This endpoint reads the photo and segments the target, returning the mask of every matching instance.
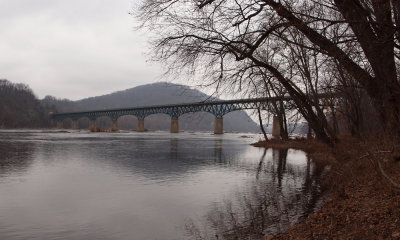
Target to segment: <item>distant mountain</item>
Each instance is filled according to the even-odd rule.
[[[188,86],[161,82],[158,83],[148,84],[109,94],[95,97],[92,97],[76,101],[62,100],[58,100],[52,97],[47,97],[41,101],[49,108],[52,106],[59,112],[79,111],[133,107],[157,105],[186,103],[203,101],[211,97],[197,90],[189,88]],[[192,113],[185,114],[179,118],[179,126],[181,130],[194,131],[213,131],[214,115],[207,113]],[[224,116],[224,131],[245,132],[259,132],[259,126],[243,111],[235,111]],[[170,126],[170,117],[163,114],[157,114],[146,117],[145,122],[145,128],[155,130],[169,130]],[[120,117],[118,124],[120,128],[136,128],[136,117]]]

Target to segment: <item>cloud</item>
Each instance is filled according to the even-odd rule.
[[[134,31],[135,21],[128,13],[131,9],[133,4],[130,0],[67,0],[20,0],[16,1],[0,0],[0,51],[2,56],[0,60],[0,78],[6,78],[14,82],[22,82],[30,85],[38,96],[52,95],[64,98],[77,99],[111,92],[159,80],[157,76],[161,73],[160,67],[156,64],[151,65],[146,62],[147,41],[145,33]]]

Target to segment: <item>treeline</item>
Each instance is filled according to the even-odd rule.
[[[5,79],[0,79],[0,128],[27,128],[50,127],[50,120],[49,116],[50,112],[57,112],[57,106],[68,101],[66,100],[60,100],[53,97],[47,97],[43,100],[39,100],[28,85],[19,83],[13,83]]]
[[[29,86],[24,84],[19,84],[13,83],[7,80],[2,79],[0,82],[0,128],[13,128],[36,127],[41,127],[47,125],[48,121],[45,111]]]
[[[51,112],[55,113],[60,112],[66,112],[77,111],[76,103],[70,100],[66,99],[60,99],[53,96],[46,96],[45,98],[41,100],[41,104],[45,110],[49,113]]]

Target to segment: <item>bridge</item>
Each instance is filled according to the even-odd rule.
[[[280,101],[289,101],[293,99],[287,95],[282,97],[271,97],[235,100],[228,100],[188,103],[181,104],[159,105],[142,107],[124,108],[103,110],[85,111],[78,112],[56,113],[51,113],[51,119],[56,122],[57,128],[62,128],[64,119],[72,119],[72,129],[78,129],[78,120],[82,118],[89,118],[89,128],[92,130],[96,129],[96,119],[100,117],[107,117],[111,119],[112,123],[111,131],[115,131],[118,130],[117,121],[119,117],[130,115],[137,117],[138,121],[136,129],[137,132],[145,132],[144,121],[147,116],[160,113],[169,115],[171,118],[171,124],[170,133],[179,133],[179,117],[185,113],[206,112],[213,114],[215,116],[214,129],[215,134],[223,134],[223,116],[228,113],[233,111],[259,108],[265,110],[268,103]],[[279,136],[280,127],[276,117],[273,118],[273,135]]]

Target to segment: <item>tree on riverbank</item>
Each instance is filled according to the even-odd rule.
[[[187,75],[199,75],[217,86],[224,84],[230,85],[232,89],[241,90],[249,85],[248,80],[253,74],[255,69],[260,69],[272,77],[272,81],[284,87],[285,91],[292,97],[299,111],[308,122],[318,138],[332,145],[335,141],[335,132],[325,119],[324,109],[317,107],[322,104],[307,94],[310,90],[301,78],[311,80],[311,84],[322,90],[323,82],[333,84],[333,88],[338,83],[329,81],[332,66],[339,68],[358,84],[344,86],[349,89],[354,85],[363,89],[379,116],[380,123],[387,132],[400,134],[400,87],[399,78],[400,44],[400,2],[393,0],[373,0],[363,1],[359,0],[311,1],[279,1],[269,0],[255,1],[203,0],[191,1],[169,0],[148,0],[143,3],[138,14],[143,22],[143,26],[153,30],[154,36],[155,59],[168,63],[170,73],[180,73],[185,69]],[[304,56],[315,56],[311,66],[304,60]],[[300,63],[298,70],[313,70],[292,72],[297,66],[289,62]],[[291,54],[300,47],[300,55]],[[349,92],[358,90],[353,88]]]
[[[47,120],[44,109],[42,107],[39,100],[36,97],[31,89],[27,85],[23,84],[16,84],[4,79],[0,81],[0,128],[10,128],[33,127],[41,127],[46,125]]]

